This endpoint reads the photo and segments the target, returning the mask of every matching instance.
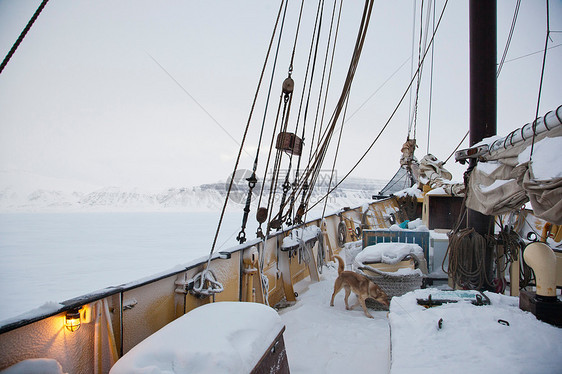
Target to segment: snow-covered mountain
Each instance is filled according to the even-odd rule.
[[[5,183],[0,183],[0,212],[38,212],[81,211],[216,211],[221,209],[226,195],[226,181],[212,184],[206,184],[194,187],[170,188],[159,191],[120,187],[90,188],[84,185],[58,188],[54,185],[34,189],[27,186],[23,188],[14,187]],[[328,209],[337,209],[343,206],[355,206],[360,205],[367,201],[385,185],[387,181],[351,178],[347,180],[331,194],[328,203]],[[229,209],[242,208],[246,198],[247,190],[246,181],[236,184],[229,203]],[[312,204],[326,193],[326,188],[320,188],[311,198]],[[279,189],[276,198],[280,198],[282,193]],[[257,205],[257,199],[253,198],[253,205]],[[270,193],[266,188],[264,194]]]

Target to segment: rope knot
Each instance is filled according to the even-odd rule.
[[[205,269],[189,281],[194,281],[194,286],[190,293],[197,296],[202,297],[210,296],[223,291],[224,289],[222,284],[216,280],[214,273],[210,269]]]

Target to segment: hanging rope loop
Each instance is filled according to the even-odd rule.
[[[479,234],[472,228],[466,228],[449,234],[449,244],[445,258],[448,254],[449,263],[447,272],[453,281],[453,285],[458,285],[465,289],[472,289],[479,290],[484,288],[490,289],[493,283],[489,278],[486,265],[487,261],[486,256],[487,249],[490,243],[486,238]]]

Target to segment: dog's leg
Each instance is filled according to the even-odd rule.
[[[356,306],[360,305],[359,296],[356,294],[357,299],[355,303],[356,304],[353,304],[350,308],[350,310],[355,308]]]
[[[367,310],[366,304],[365,303],[365,299],[359,296],[358,299],[363,309],[365,315],[369,318],[374,318]]]
[[[345,290],[345,295],[344,299],[346,308],[347,310],[351,310],[352,308],[349,307],[348,303],[348,299],[351,293],[351,288],[348,286],[344,286]]]
[[[335,282],[334,285],[334,290],[331,299],[330,306],[334,306],[334,299],[337,293],[341,290],[342,286],[342,280],[338,277]]]

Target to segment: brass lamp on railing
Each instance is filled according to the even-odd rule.
[[[74,309],[70,310],[66,313],[65,320],[65,326],[69,331],[73,332],[79,329],[81,324],[80,313],[80,309],[78,308],[79,309]]]

